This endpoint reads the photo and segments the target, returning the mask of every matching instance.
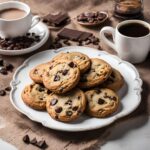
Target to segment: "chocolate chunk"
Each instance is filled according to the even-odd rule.
[[[64,76],[67,75],[67,74],[69,70],[66,69],[62,71],[62,73]]]
[[[6,94],[6,93],[4,90],[0,90],[0,96],[5,96]]]
[[[58,100],[54,98],[54,99],[51,100],[50,105],[53,106],[57,104]]]
[[[11,87],[6,87],[5,90],[7,91],[11,91]]]
[[[38,139],[34,138],[30,141],[31,144],[36,145],[37,144],[37,140]]]
[[[78,106],[74,106],[72,109],[73,111],[77,111],[78,110]]]
[[[77,65],[72,62],[71,61],[68,65],[72,68],[77,67],[75,66]]]
[[[73,112],[71,111],[66,111],[66,115],[68,116],[72,116]]]
[[[59,31],[58,36],[61,38],[67,39],[75,41],[77,41],[83,33],[82,32],[82,31],[75,30],[67,28],[64,28],[60,33]]]
[[[100,98],[98,100],[98,104],[102,105],[102,104],[106,103],[104,102],[106,101]]]
[[[46,91],[45,90],[45,88],[44,87],[40,85],[37,90],[40,92]]]
[[[23,137],[23,141],[27,144],[31,143],[30,142],[30,139],[28,135],[26,135]]]
[[[40,148],[46,148],[47,146],[47,145],[45,141],[46,140],[42,140],[38,142],[37,142],[36,146],[38,146]]]
[[[54,80],[55,81],[59,81],[60,80],[60,76],[59,75],[55,75]]]
[[[101,91],[100,89],[96,89],[95,91],[98,95],[99,93],[100,95]]]
[[[83,33],[80,37],[79,39],[82,41],[84,41],[88,39],[88,38],[92,36],[92,33],[84,32]]]
[[[4,67],[0,68],[0,73],[4,75],[7,75],[8,74],[6,69],[7,68]]]
[[[57,107],[55,110],[56,113],[60,113],[62,111],[62,107]]]

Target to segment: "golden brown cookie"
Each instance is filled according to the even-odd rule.
[[[82,53],[78,52],[69,52],[71,53],[67,52],[69,53],[61,53],[57,55],[53,58],[53,60],[62,59],[68,59],[73,61],[77,64],[79,68],[81,73],[83,73],[87,71],[90,67],[91,62],[89,57],[86,55]]]
[[[33,83],[25,87],[22,93],[22,95],[21,95],[24,102],[26,104],[32,108],[38,110],[46,110],[46,100],[51,92],[47,89],[41,84],[40,84]]]
[[[30,71],[29,75],[32,80],[37,83],[43,83],[43,78],[42,78],[44,73],[47,68],[48,64],[46,63],[42,64],[40,64],[35,67]]]
[[[106,80],[107,80],[107,79],[110,75],[112,71],[112,69],[110,65],[108,63],[101,59],[96,58],[92,58],[91,61],[91,68],[86,72],[82,75],[80,81],[78,85],[79,87],[84,89],[93,87],[97,86]]]
[[[46,70],[43,76],[43,82],[45,86],[46,87],[50,90],[54,92],[55,93],[62,94],[60,93],[65,93],[73,88],[78,84],[80,77],[80,71],[77,65],[73,61],[60,59],[60,60],[53,61],[53,62],[49,64],[48,70]]]
[[[76,120],[83,112],[85,109],[86,105],[86,101],[84,93],[79,89],[73,89],[73,90],[65,94],[61,95],[56,94],[52,93],[46,103],[46,107],[48,112],[51,117],[57,120],[65,122],[68,122]]]
[[[100,84],[100,87],[107,88],[112,89],[110,90],[118,91],[120,88],[121,90],[121,88],[124,84],[124,80],[121,74],[120,73],[120,72],[113,68],[112,72],[108,79],[104,82],[103,82],[101,86]]]
[[[90,90],[86,92],[85,91],[86,100],[87,98],[87,103],[86,112],[91,116],[101,118],[106,117],[110,115],[116,111],[119,105],[119,98],[117,94],[113,91],[112,90],[103,88],[104,89]]]

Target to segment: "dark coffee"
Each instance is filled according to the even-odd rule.
[[[128,23],[130,24],[123,25],[119,28],[119,32],[124,35],[126,36],[133,37],[140,37],[145,36],[150,33],[150,29],[147,27],[141,24],[137,23]]]

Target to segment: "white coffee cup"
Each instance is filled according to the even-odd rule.
[[[32,16],[32,14],[30,8],[27,4],[21,2],[15,1],[10,1],[6,2],[0,3],[0,11],[7,9],[16,8],[22,10],[26,12],[25,16],[22,16],[24,17],[18,19],[8,20],[1,18],[0,19],[0,37],[5,38],[11,38],[24,35],[25,34],[40,21],[40,17],[38,16]]]
[[[132,63],[138,63],[143,62],[146,58],[150,49],[150,31],[147,35],[139,37],[132,37],[126,36],[122,34],[119,32],[119,28],[124,25],[131,23],[137,23],[142,25],[146,27],[150,30],[150,24],[144,21],[138,20],[128,20],[120,23],[116,26],[116,29],[115,29],[111,27],[104,27],[100,32],[100,37],[102,41],[103,41],[117,52],[119,57],[123,59]],[[105,33],[111,33],[113,37],[113,41],[109,40],[105,35]]]

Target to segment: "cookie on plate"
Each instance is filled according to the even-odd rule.
[[[52,93],[46,103],[47,112],[48,112],[51,117],[55,119],[60,121],[67,122],[73,121],[79,117],[83,112],[85,109],[86,105],[86,101],[84,93],[79,89],[73,89],[72,91],[65,93],[67,94],[60,95]]]
[[[106,117],[110,115],[116,111],[119,105],[119,98],[115,92],[109,89],[102,88],[104,89],[100,89],[90,90],[86,92],[85,91],[85,95],[87,100],[87,105],[86,112],[91,116],[98,117],[96,118],[101,118]]]
[[[46,110],[46,100],[48,97],[48,96],[51,92],[47,89],[41,84],[40,84],[33,83],[25,87],[22,93],[22,95],[21,95],[24,102],[24,103],[34,109],[39,110]]]
[[[46,70],[43,76],[43,82],[46,88],[47,88],[55,93],[60,94],[64,93],[70,90],[75,87],[78,83],[80,78],[80,71],[77,65],[73,61],[60,59],[61,60],[56,60],[49,64],[48,70]]]
[[[84,89],[93,87],[97,86],[106,80],[107,80],[107,79],[110,75],[112,71],[112,69],[110,65],[108,63],[101,59],[96,58],[92,58],[91,61],[91,68],[86,72],[82,75],[79,83],[79,87]]]
[[[77,64],[79,68],[81,73],[83,73],[87,71],[90,67],[91,62],[89,57],[86,55],[82,53],[78,52],[69,52],[71,53],[67,52],[69,53],[61,53],[57,55],[57,56],[53,58],[53,60],[62,59],[68,59],[73,61]]]
[[[108,79],[101,85],[100,86],[100,87],[107,88],[112,89],[110,90],[119,91],[117,90],[121,89],[122,85],[123,87],[124,81],[124,80],[121,74],[120,73],[120,72],[113,68],[112,72]]]
[[[35,67],[30,71],[29,75],[32,80],[37,83],[43,83],[43,78],[42,78],[44,73],[47,68],[45,68],[49,65],[46,63],[44,64],[40,64]]]

